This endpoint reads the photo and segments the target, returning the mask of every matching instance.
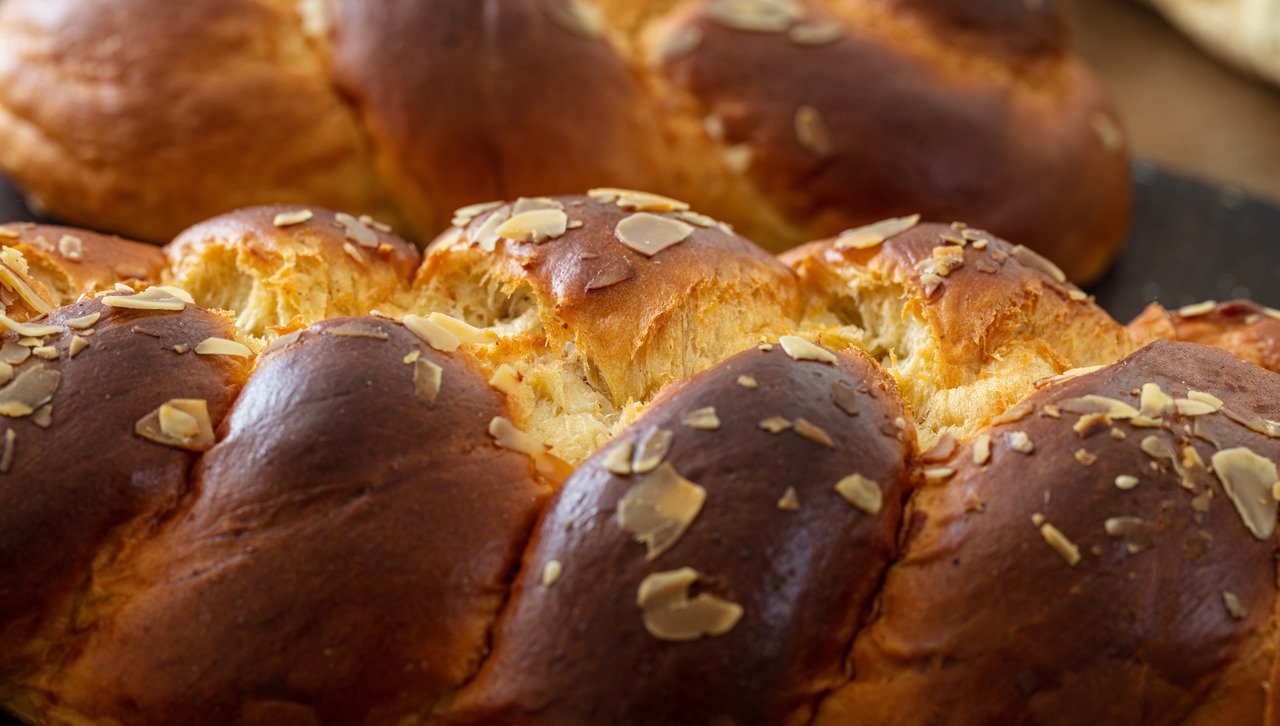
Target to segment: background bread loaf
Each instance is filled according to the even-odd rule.
[[[773,257],[679,200],[616,188],[473,207],[421,254],[378,222],[299,206],[246,209],[191,227],[169,246],[147,281],[88,281],[80,298],[54,302],[20,245],[4,248],[0,389],[0,705],[32,723],[949,723],[1260,723],[1276,708],[1278,375],[1215,347],[1125,331],[1043,257],[971,226],[894,218]],[[76,264],[109,271],[138,251],[133,243],[105,238],[80,260],[43,256],[43,280],[72,280]],[[1189,338],[1175,325],[1154,334]]]
[[[895,214],[971,220],[1052,257],[1076,281],[1099,275],[1126,233],[1130,196],[1124,138],[1106,98],[1069,50],[1060,2],[908,0],[642,0],[509,0],[491,5],[467,0],[305,0],[186,0],[5,0],[0,13],[0,169],[21,183],[35,201],[55,215],[150,240],[164,241],[190,223],[249,204],[302,203],[372,214],[423,242],[449,225],[452,209],[478,201],[614,185],[647,189],[686,199],[775,251]]]

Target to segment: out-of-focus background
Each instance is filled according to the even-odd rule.
[[[1149,8],[1129,0],[1075,0],[1073,9],[1076,46],[1086,61],[1094,67],[1110,90],[1130,131],[1130,141],[1136,155],[1176,171],[1224,182],[1280,202],[1280,90],[1262,80],[1216,61]],[[1272,31],[1280,38],[1280,27]]]

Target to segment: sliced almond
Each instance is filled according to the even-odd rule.
[[[643,578],[637,592],[637,605],[642,611],[642,621],[649,634],[661,640],[677,642],[692,641],[708,636],[718,636],[729,632],[742,617],[743,610],[740,605],[704,592],[693,598],[688,597],[688,589],[701,578],[694,568],[684,567],[677,570],[655,573]]]
[[[624,441],[612,447],[606,454],[601,464],[607,471],[620,476],[629,476],[633,472],[631,463],[634,453],[634,443],[630,441]]]
[[[621,208],[628,211],[645,212],[677,212],[689,210],[689,205],[682,201],[660,195],[633,190],[617,188],[597,188],[588,191],[588,197],[603,203],[612,203]]]
[[[205,399],[172,399],[138,420],[135,425],[135,434],[162,445],[194,451],[206,451],[214,445],[215,439]]]
[[[200,342],[195,349],[196,353],[200,355],[223,355],[246,358],[250,356],[252,352],[248,346],[233,340],[217,337],[210,337]]]
[[[171,288],[164,286],[153,286],[140,293],[132,294],[115,294],[104,296],[101,300],[103,304],[117,308],[140,310],[167,311],[182,311],[188,302],[174,292],[175,288]]]
[[[451,352],[456,351],[460,344],[458,337],[449,330],[430,319],[410,314],[404,316],[403,321],[405,327],[433,348],[445,352]]]
[[[868,514],[875,515],[882,509],[883,494],[877,483],[859,474],[855,473],[842,478],[835,484],[834,489],[843,499],[856,508]]]
[[[0,390],[0,415],[16,418],[31,415],[35,410],[51,401],[59,386],[61,374],[57,369],[45,367],[44,363],[34,363],[20,373],[9,383]]]
[[[716,430],[720,428],[721,424],[714,407],[708,406],[691,411],[682,417],[682,423],[686,426],[690,428],[702,430]]]
[[[632,278],[636,274],[634,268],[627,259],[619,257],[608,261],[592,278],[586,285],[585,290],[590,291],[609,287]]]
[[[1038,270],[1048,275],[1061,284],[1066,282],[1066,277],[1063,271],[1054,263],[1031,249],[1019,244],[1014,246],[1008,254],[1024,265]]]
[[[1246,447],[1236,447],[1215,452],[1211,458],[1212,467],[1248,530],[1259,540],[1268,540],[1274,535],[1276,524],[1276,499],[1274,495],[1275,486],[1278,482],[1276,465],[1269,459],[1259,455]]]
[[[797,493],[793,487],[788,487],[785,491],[781,498],[776,502],[776,508],[782,511],[797,511],[801,508]]]
[[[669,430],[657,428],[649,428],[642,433],[636,442],[632,466],[633,473],[644,474],[654,470],[664,461],[674,437],[674,433]]]
[[[922,215],[914,214],[908,216],[886,219],[875,223],[844,231],[838,237],[834,245],[837,250],[856,249],[867,249],[878,246],[886,240],[909,230],[918,225]]]
[[[623,530],[631,534],[634,540],[646,546],[648,560],[654,560],[677,542],[699,514],[706,498],[706,493],[703,488],[681,476],[670,463],[665,463],[639,478],[620,500],[617,509],[618,523]]]
[[[562,209],[534,209],[514,214],[495,229],[495,233],[500,237],[522,242],[540,243],[560,237],[567,231],[568,217]]]
[[[435,363],[420,357],[413,362],[413,382],[415,393],[418,399],[430,407],[434,406],[441,388],[443,368]]]
[[[277,227],[287,227],[303,223],[313,218],[315,213],[308,209],[300,209],[291,211],[278,213],[273,217],[273,225]]]
[[[1059,554],[1068,565],[1074,567],[1081,559],[1080,549],[1059,530],[1050,523],[1045,522],[1039,525],[1039,530],[1046,543]]]
[[[802,417],[795,420],[792,424],[793,429],[796,434],[827,447],[833,447],[834,443],[830,436],[825,430]]]
[[[90,328],[100,320],[101,314],[97,312],[94,312],[89,314],[69,319],[66,322],[67,327],[74,329],[82,330]]]
[[[647,257],[651,257],[668,248],[684,241],[693,233],[694,227],[682,221],[646,212],[637,212],[619,221],[615,228],[615,237],[624,245]]]
[[[837,360],[835,354],[804,338],[791,335],[780,336],[779,342],[785,352],[792,358],[798,361],[809,360],[830,364],[834,364]]]
[[[826,158],[832,154],[833,148],[830,133],[819,112],[811,106],[802,106],[795,112],[794,121],[796,138],[801,147],[819,159]]]

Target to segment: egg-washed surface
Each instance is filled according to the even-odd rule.
[[[1138,344],[1044,257],[971,227],[897,216],[775,257],[680,200],[623,189],[472,205],[421,256],[378,220],[290,205],[237,211],[186,230],[146,271],[119,264],[147,254],[124,239],[61,242],[75,230],[1,226],[0,489],[9,521],[0,548],[0,700],[21,717],[48,723],[883,723],[1027,721],[1048,723],[1257,721],[1274,707],[1276,458],[1280,451],[1275,374],[1209,347],[1181,342]]]
[[[1127,230],[1131,196],[1124,131],[1108,98],[1071,49],[1061,0],[685,0],[418,0],[185,0],[177,10],[170,0],[5,0],[0,18],[0,167],[27,190],[34,203],[59,217],[160,242],[199,220],[245,206],[281,202],[304,203],[373,215],[424,241],[448,226],[452,208],[475,201],[610,185],[650,189],[693,201],[705,212],[729,220],[769,249],[778,250],[887,216],[923,211],[935,219],[969,218],[1052,257],[1078,282],[1096,278],[1118,251]]]

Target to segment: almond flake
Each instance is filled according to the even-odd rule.
[[[856,249],[867,249],[878,246],[886,240],[909,230],[918,225],[922,215],[914,214],[908,216],[886,219],[875,223],[844,231],[839,236],[834,244],[835,249],[839,250]]]
[[[454,352],[460,344],[458,337],[448,330],[432,320],[417,315],[409,314],[404,317],[402,321],[405,327],[433,348],[445,352]]]
[[[1059,530],[1050,523],[1044,523],[1039,526],[1039,530],[1043,538],[1070,566],[1074,567],[1081,559],[1079,548]]]
[[[853,387],[845,383],[837,381],[832,384],[832,388],[833,400],[836,406],[848,416],[857,416],[860,412],[857,402],[857,398],[856,393]]]
[[[1202,302],[1181,307],[1175,312],[1184,317],[1195,317],[1207,314],[1215,310],[1217,306],[1217,302],[1212,300],[1207,300]]]
[[[647,212],[637,212],[619,221],[615,228],[615,237],[624,245],[647,257],[651,257],[668,248],[684,241],[691,235],[695,228],[685,222]]]
[[[834,443],[828,433],[823,429],[802,417],[797,419],[793,422],[792,427],[796,434],[827,447],[833,447]]]
[[[61,326],[47,325],[32,323],[19,323],[13,320],[4,314],[0,314],[0,325],[13,331],[19,335],[35,337],[42,337],[61,333],[63,329]]]
[[[451,224],[460,227],[468,225],[474,219],[484,213],[494,210],[503,205],[503,201],[493,201],[465,206],[454,211],[452,217]]]
[[[607,471],[620,476],[629,476],[633,472],[631,463],[634,453],[634,444],[630,441],[625,441],[616,445],[609,450],[602,461],[602,465]]]
[[[563,569],[562,563],[554,559],[547,562],[544,567],[542,575],[542,583],[544,587],[549,587],[557,581],[562,573]]]
[[[441,388],[443,368],[435,363],[420,357],[413,362],[413,381],[416,397],[430,408],[434,406]]]
[[[1161,417],[1174,408],[1174,399],[1163,391],[1157,383],[1144,383],[1141,388],[1140,399],[1140,416],[1156,419]]]
[[[684,567],[676,570],[650,574],[643,579],[637,591],[637,605],[642,611],[642,620],[647,633],[660,640],[678,642],[692,641],[708,636],[718,636],[729,632],[741,618],[744,609],[739,605],[704,592],[690,599],[687,591],[701,577],[694,568]]]
[[[117,308],[141,310],[168,311],[182,311],[189,302],[175,293],[176,288],[172,288],[165,286],[153,286],[140,293],[132,294],[114,294],[105,296],[100,300],[103,304]]]
[[[632,462],[633,473],[644,474],[654,470],[663,462],[669,450],[675,434],[669,430],[657,428],[649,428],[643,432],[637,440],[635,446],[635,452]]]
[[[833,353],[804,338],[791,335],[780,336],[779,342],[785,352],[796,361],[810,360],[830,364],[836,363],[837,359]]]
[[[1129,554],[1136,554],[1151,548],[1154,544],[1154,538],[1155,528],[1148,522],[1140,518],[1128,516],[1107,518],[1104,523],[1104,530],[1108,536],[1123,539]]]
[[[953,476],[956,472],[954,468],[948,467],[934,467],[924,469],[923,474],[926,481],[931,482],[943,481]]]
[[[745,388],[754,389],[758,387],[758,382],[754,377],[747,375],[740,375],[737,379],[737,384]]]
[[[652,561],[674,545],[698,516],[707,496],[703,488],[681,476],[670,463],[665,463],[636,480],[619,502],[617,508],[617,517],[620,528],[632,535],[635,541],[646,546],[646,559]]]
[[[793,25],[803,19],[806,11],[804,5],[796,0],[712,0],[703,10],[704,15],[721,26],[734,30],[746,32],[779,33],[786,31]]]
[[[72,261],[81,261],[83,258],[83,239],[72,235],[62,235],[58,242],[58,249],[60,254],[65,258]]]
[[[818,46],[830,44],[838,40],[844,36],[843,25],[836,21],[810,21],[791,27],[787,34],[789,40],[798,45],[811,46]]]
[[[1116,488],[1123,490],[1130,490],[1136,487],[1139,483],[1138,477],[1130,475],[1122,475],[1117,476],[1114,481]]]
[[[246,358],[251,355],[250,347],[235,341],[218,337],[209,337],[197,344],[195,352],[200,355],[223,355]]]
[[[1026,433],[1022,431],[1014,431],[1004,435],[1006,444],[1014,451],[1027,455],[1032,454],[1035,449],[1034,444]]]
[[[585,290],[590,291],[608,287],[630,279],[635,276],[635,269],[626,258],[614,258],[605,264],[592,278],[586,285]]]
[[[714,407],[709,406],[694,410],[684,415],[682,419],[682,423],[689,428],[703,430],[716,430],[720,428],[721,422],[717,415]]]
[[[1235,620],[1243,620],[1248,617],[1248,610],[1240,600],[1238,596],[1229,591],[1223,591],[1222,594],[1224,605],[1227,610],[1230,617]]]
[[[384,341],[389,340],[389,334],[383,327],[358,320],[354,320],[323,329],[325,334],[340,337],[369,338]]]
[[[1278,480],[1276,466],[1271,460],[1261,456],[1246,447],[1237,447],[1216,452],[1211,458],[1212,467],[1247,528],[1259,540],[1268,540],[1274,535],[1276,524],[1276,501],[1274,490]]]
[[[1008,254],[1024,265],[1038,270],[1048,275],[1061,284],[1066,282],[1066,277],[1063,271],[1054,263],[1033,250],[1020,244],[1014,246]]]
[[[608,204],[613,203],[623,210],[641,212],[677,212],[689,210],[689,205],[682,201],[655,194],[632,190],[616,188],[596,188],[588,191],[588,196],[596,201]]]
[[[313,218],[314,214],[311,210],[306,209],[277,213],[273,219],[273,225],[277,227],[287,227],[303,223]]]
[[[1221,405],[1216,407],[1209,403],[1188,398],[1179,398],[1174,401],[1177,411],[1180,415],[1189,417],[1200,416],[1214,413],[1220,409]]]
[[[785,491],[781,498],[776,502],[776,508],[782,511],[797,511],[801,508],[797,493],[793,487],[788,487]]]
[[[0,389],[0,415],[16,418],[31,415],[35,410],[51,401],[60,383],[61,373],[56,369],[45,368],[44,363],[35,363],[20,373],[7,385]]]
[[[86,315],[70,319],[66,321],[67,327],[80,330],[90,328],[98,322],[101,316],[97,311]]]
[[[878,514],[882,507],[883,495],[877,483],[859,474],[855,473],[842,478],[833,486],[838,495],[851,505],[865,513],[873,515]]]
[[[771,416],[762,420],[758,424],[759,428],[774,434],[790,429],[792,425],[788,419],[778,416]]]
[[[1079,414],[1101,413],[1113,420],[1131,419],[1139,415],[1139,411],[1126,403],[1113,398],[1090,394],[1082,397],[1060,401],[1058,405],[1064,411]]]
[[[74,358],[85,349],[90,346],[89,341],[85,338],[78,334],[73,336],[68,349],[69,357]]]
[[[335,221],[343,228],[345,236],[359,246],[372,249],[378,247],[379,241],[378,233],[359,219],[349,214],[340,212],[335,214]]]
[[[517,213],[506,220],[495,229],[495,233],[500,237],[522,242],[531,242],[537,244],[560,237],[567,231],[568,218],[564,211],[557,209],[535,209]]]
[[[985,465],[990,460],[991,450],[991,434],[983,433],[976,438],[973,445],[973,460],[976,465]]]
[[[135,434],[159,444],[192,451],[206,451],[214,445],[215,439],[205,399],[172,399],[137,421],[135,425]]]
[[[991,420],[991,425],[997,425],[1016,422],[1031,414],[1034,410],[1034,405],[1027,401],[1023,401],[1004,412],[998,415]]]

